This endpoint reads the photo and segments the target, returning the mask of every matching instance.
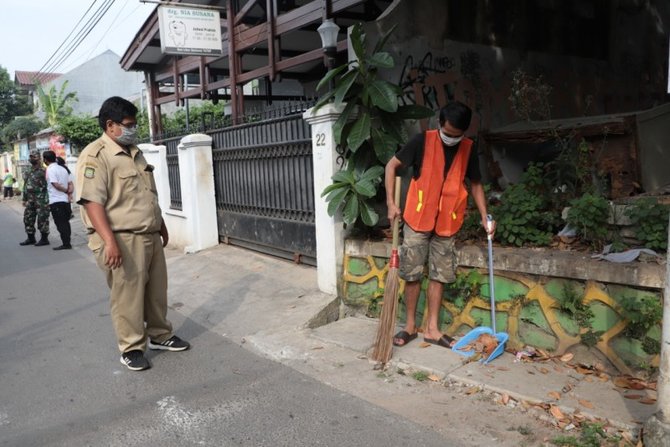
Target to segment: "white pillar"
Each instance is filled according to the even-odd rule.
[[[212,137],[202,134],[194,134],[183,137],[178,147],[178,155],[180,170],[180,178],[182,198],[182,209],[188,221],[190,243],[185,248],[185,252],[190,253],[218,245],[218,228],[216,208],[212,148]]]
[[[322,190],[332,183],[332,175],[340,169],[337,163],[338,155],[333,133],[333,126],[343,111],[345,104],[338,106],[331,104],[327,104],[317,110],[313,108],[306,111],[303,115],[304,119],[311,125],[313,156],[315,213],[317,263],[317,276],[319,289],[326,293],[338,295],[338,285],[342,277],[342,271],[344,244],[344,230],[341,212],[334,217],[329,216],[327,212],[327,202],[321,196]]]
[[[645,436],[645,446],[650,447],[658,447],[667,446],[670,438],[670,249],[667,254],[665,283],[663,297],[663,313],[661,343],[661,356],[659,368],[659,375],[657,381],[657,391],[658,395],[657,406],[657,411],[645,424],[644,430]],[[669,217],[668,237],[670,241],[670,215]]]
[[[166,153],[166,146],[162,145],[144,144],[140,144],[139,147],[148,163],[154,166],[154,178],[156,182],[159,204],[160,207],[163,212],[169,209],[170,205],[170,194]]]

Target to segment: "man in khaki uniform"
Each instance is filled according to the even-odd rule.
[[[89,232],[89,248],[93,251],[98,265],[105,274],[111,293],[110,302],[112,319],[123,364],[132,370],[143,370],[151,367],[144,354],[147,344],[150,349],[181,351],[189,348],[189,344],[172,334],[172,325],[167,319],[167,270],[163,248],[168,242],[168,232],[161,215],[153,173],[153,167],[147,163],[142,153],[136,146],[136,121],[137,107],[121,97],[110,97],[102,105],[97,119],[104,132],[102,136],[87,146],[79,156],[76,169],[77,203],[81,205],[82,219]]]

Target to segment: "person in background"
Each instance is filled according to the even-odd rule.
[[[121,356],[120,360],[128,369],[138,371],[151,367],[144,354],[145,348],[182,352],[190,347],[189,343],[172,334],[172,326],[167,317],[167,271],[164,249],[169,239],[167,228],[162,218],[153,173],[153,166],[149,165],[137,146],[136,125],[137,108],[130,102],[120,97],[111,97],[103,102],[98,115],[99,124],[103,131],[102,136],[87,146],[79,156],[76,169],[76,203],[80,205],[82,220],[89,233],[88,245],[105,275],[111,291],[111,315]]]
[[[5,199],[9,198],[13,198],[13,185],[15,181],[13,175],[6,168],[3,179],[3,191]]]
[[[42,246],[49,245],[48,234],[49,236],[49,206],[48,195],[45,171],[42,167],[40,155],[38,151],[31,151],[29,158],[31,166],[24,174],[24,182],[22,196],[24,211],[24,227],[28,238],[18,245],[25,246],[29,245]],[[36,220],[41,236],[40,240],[36,242],[35,233],[36,233],[35,224]]]
[[[472,150],[473,141],[464,135],[470,125],[472,111],[467,105],[454,100],[440,110],[438,130],[430,130],[415,136],[387,163],[385,170],[385,183],[389,221],[401,217],[401,211],[393,196],[397,168],[412,166],[413,172],[402,216],[404,221],[402,245],[400,249],[400,277],[405,280],[406,327],[394,336],[393,344],[402,347],[417,337],[416,310],[426,263],[428,260],[428,280],[427,299],[428,321],[423,333],[425,342],[448,348],[454,344],[454,338],[441,333],[438,323],[439,314],[445,283],[456,281],[455,268],[454,236],[462,226],[467,205],[468,194],[464,180],[469,179],[471,192],[481,218],[482,225],[487,233],[493,234],[496,222],[487,223],[487,206],[476,151]]]
[[[71,242],[71,229],[69,221],[72,213],[69,200],[72,184],[69,180],[69,173],[67,169],[59,164],[53,151],[50,150],[43,152],[42,156],[47,167],[46,171],[47,187],[49,198],[49,206],[51,213],[53,219],[61,238],[62,245],[53,248],[53,250],[63,250],[72,249]]]

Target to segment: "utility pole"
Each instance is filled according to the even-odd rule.
[[[661,343],[661,355],[657,385],[658,400],[657,401],[657,412],[648,419],[644,426],[644,443],[646,447],[660,447],[667,446],[670,439],[670,248],[666,256],[666,271],[663,298],[663,313]],[[670,242],[670,218],[669,216],[668,235],[668,239]]]

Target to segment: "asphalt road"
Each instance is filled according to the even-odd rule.
[[[455,445],[439,435],[369,403],[330,387],[280,364],[254,355],[233,342],[174,312],[169,315],[179,335],[192,342],[193,348],[183,353],[148,352],[153,369],[140,372],[128,371],[119,361],[108,310],[108,289],[87,248],[80,241],[72,251],[53,252],[52,247],[60,244],[54,225],[50,247],[19,247],[18,242],[25,239],[19,210],[3,202],[0,206],[0,345],[0,446],[344,446]]]

